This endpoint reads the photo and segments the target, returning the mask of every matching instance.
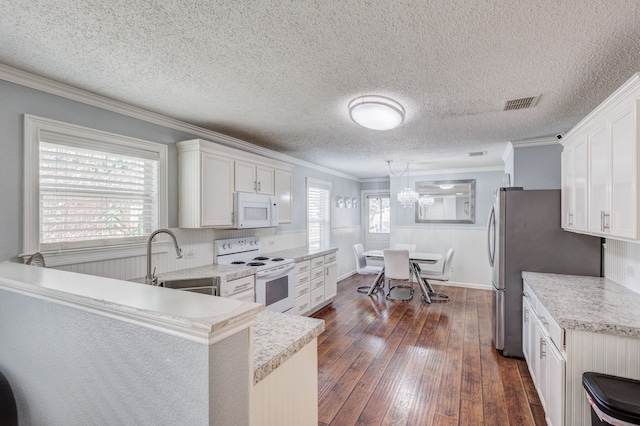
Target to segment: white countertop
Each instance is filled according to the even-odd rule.
[[[522,272],[522,277],[561,328],[596,332],[634,338],[640,338],[640,294],[634,292],[605,278],[528,272]]]
[[[99,314],[112,316],[124,320],[203,343],[212,344],[244,328],[251,326],[256,315],[264,309],[263,305],[181,291],[118,280],[8,262],[2,262],[0,266],[0,289],[4,289],[77,306],[82,309],[92,310]]]

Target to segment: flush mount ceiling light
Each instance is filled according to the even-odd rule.
[[[400,125],[404,121],[405,111],[401,104],[389,98],[371,95],[354,98],[349,104],[349,113],[352,120],[356,123],[363,127],[375,130],[390,130]]]

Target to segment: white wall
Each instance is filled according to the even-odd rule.
[[[444,256],[450,247],[455,249],[449,284],[491,289],[491,268],[488,263],[486,248],[486,230],[482,228],[441,227],[437,228],[431,227],[395,227],[392,232],[391,246],[397,243],[411,243],[416,245],[416,251],[423,252],[440,253]],[[429,268],[434,269],[441,267],[441,262]]]

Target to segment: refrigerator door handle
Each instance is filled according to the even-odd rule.
[[[490,266],[492,267],[494,266],[495,256],[496,232],[495,225],[495,208],[493,205],[490,210],[487,228],[487,252]]]

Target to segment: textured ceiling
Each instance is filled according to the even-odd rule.
[[[566,132],[640,68],[640,2],[636,0],[426,1],[369,0],[275,1],[228,0],[220,1],[171,0],[162,1],[114,0],[103,2],[79,0],[0,0],[0,62],[5,64],[160,113],[361,178],[385,176],[387,158],[399,163],[410,161],[413,169],[497,165],[507,142]],[[366,93],[388,96],[403,104],[408,116],[399,128],[383,132],[364,129],[349,120],[347,105],[352,98]],[[540,94],[540,100],[532,109],[502,111],[504,100]],[[466,158],[469,151],[488,151],[485,157]]]

